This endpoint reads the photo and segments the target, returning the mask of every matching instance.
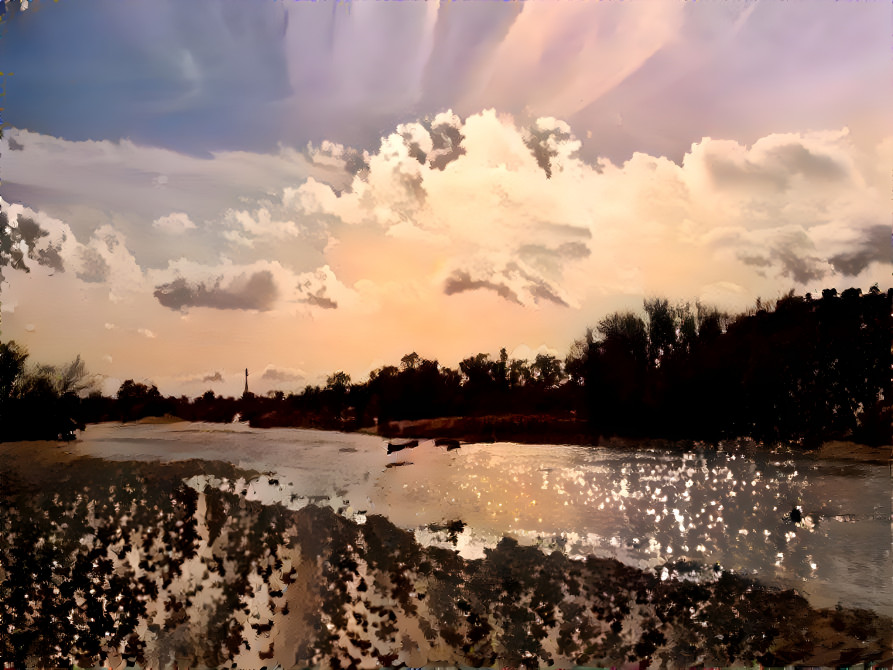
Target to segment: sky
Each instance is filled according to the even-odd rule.
[[[478,352],[530,358],[543,351],[564,358],[572,342],[611,311],[641,308],[643,298],[657,296],[739,310],[786,293],[891,285],[891,169],[893,165],[893,5],[888,2],[475,1],[111,0],[9,0],[0,27],[4,136],[0,143],[0,206],[31,271],[0,266],[0,338],[24,344],[36,361],[59,364],[80,355],[110,394],[126,379],[156,384],[163,394],[240,394],[247,366],[252,391],[299,390],[341,369],[357,380],[413,351],[451,366]]]

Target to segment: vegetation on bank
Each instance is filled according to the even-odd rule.
[[[893,403],[891,346],[893,289],[884,294],[876,285],[868,291],[825,289],[820,296],[788,294],[773,302],[758,301],[753,308],[735,316],[700,304],[673,304],[663,298],[645,299],[643,313],[619,312],[608,315],[573,344],[565,360],[543,353],[531,361],[509,359],[505,348],[496,359],[482,353],[465,358],[455,370],[410,352],[396,365],[382,367],[358,384],[342,371],[331,374],[325,387],[309,386],[299,393],[270,392],[267,396],[219,397],[211,390],[196,398],[162,396],[156,387],[126,380],[112,399],[95,392],[78,400],[70,382],[31,384],[27,379],[67,379],[59,370],[40,367],[26,371],[22,349],[13,343],[0,345],[0,416],[22,416],[15,431],[0,423],[0,439],[22,439],[31,424],[44,437],[53,431],[32,412],[27,420],[21,410],[52,400],[61,414],[57,436],[63,436],[63,427],[104,420],[132,421],[143,417],[170,414],[189,420],[231,422],[237,415],[257,426],[290,426],[350,430],[375,428],[383,434],[400,433],[394,423],[440,417],[465,417],[464,430],[483,439],[511,439],[510,425],[531,427],[545,436],[550,423],[577,441],[607,436],[712,440],[747,437],[769,442],[780,441],[811,448],[826,440],[845,439],[871,445],[890,444]],[[78,381],[86,378],[80,366]]]
[[[45,439],[74,439],[76,430],[84,428],[83,400],[80,396],[92,387],[93,381],[86,371],[83,361],[78,357],[73,361],[60,367],[41,364],[28,365],[28,352],[13,341],[5,343],[0,342],[0,440]]]

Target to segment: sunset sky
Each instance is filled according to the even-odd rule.
[[[10,223],[30,232],[29,272],[1,266],[2,341],[15,339],[41,362],[62,363],[80,354],[110,394],[127,378],[157,385],[163,394],[240,393],[247,366],[253,391],[298,390],[341,368],[357,379],[411,351],[453,367],[467,355],[506,349],[520,359],[545,350],[564,358],[571,341],[612,310],[640,307],[643,297],[656,295],[738,309],[787,292],[891,285],[891,168],[893,164],[893,5],[889,2],[606,2],[572,0],[512,2],[315,2],[232,0],[36,0],[23,12],[14,0],[0,24],[0,59],[4,84],[0,203]]]

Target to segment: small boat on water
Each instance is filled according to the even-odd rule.
[[[389,442],[387,446],[387,453],[391,454],[405,449],[417,447],[420,441],[416,440],[409,440],[401,443]]]
[[[460,444],[459,440],[454,439],[450,438],[439,438],[435,440],[435,446],[446,446],[448,451],[460,448]]]

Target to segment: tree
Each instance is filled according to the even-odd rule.
[[[350,375],[342,371],[337,371],[328,377],[326,386],[327,390],[333,391],[340,395],[345,395],[350,388],[351,382]]]
[[[533,362],[530,366],[533,379],[537,385],[543,388],[553,388],[559,385],[561,381],[566,378],[562,368],[561,363],[555,356],[547,354],[538,354]]]
[[[0,343],[0,440],[25,439],[72,439],[76,429],[83,427],[79,394],[91,387],[92,380],[87,373],[79,356],[69,364],[61,367],[41,364],[30,367],[26,366],[28,352],[14,342]]]
[[[479,353],[476,355],[465,359],[461,361],[459,366],[468,386],[483,390],[488,388],[491,384],[493,380],[492,373],[492,361],[490,361],[489,354]]]
[[[648,353],[648,336],[645,322],[637,315],[632,312],[615,312],[599,322],[597,329],[603,338],[602,345],[605,351],[612,354],[625,356],[637,363],[646,363]]]
[[[566,374],[573,384],[578,385],[583,385],[585,381],[586,366],[590,350],[594,343],[594,333],[592,328],[587,328],[584,337],[575,339],[571,346],[568,354],[565,359],[564,368]]]
[[[412,352],[403,356],[401,359],[401,370],[414,370],[418,368],[420,363],[420,356],[416,352]]]
[[[12,396],[13,390],[23,375],[28,354],[26,350],[14,341],[6,343],[0,343],[0,406]]]
[[[522,387],[531,381],[532,376],[526,359],[512,359],[509,366],[509,385],[510,389],[517,389]]]
[[[129,421],[148,416],[158,416],[164,414],[163,399],[155,385],[148,385],[136,382],[132,379],[127,379],[122,383],[117,392],[116,396],[118,403],[118,408],[122,421]]]
[[[663,357],[671,353],[676,344],[676,326],[673,312],[667,299],[663,298],[644,299],[644,307],[648,320],[648,367],[659,367]]]

